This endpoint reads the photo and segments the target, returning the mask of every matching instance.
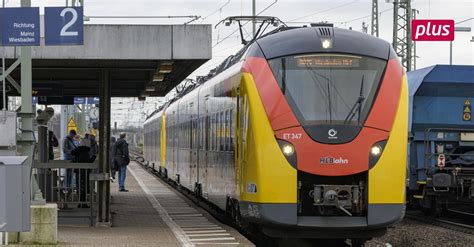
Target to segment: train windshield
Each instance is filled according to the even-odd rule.
[[[371,106],[387,62],[376,58],[336,54],[312,54],[308,55],[288,56],[269,60],[269,64],[280,87],[298,119],[302,125],[363,125]]]

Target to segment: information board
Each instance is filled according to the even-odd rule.
[[[22,7],[20,8],[0,8],[0,32],[1,38],[0,38],[2,46],[36,46],[40,45],[40,32],[39,9],[38,7]]]

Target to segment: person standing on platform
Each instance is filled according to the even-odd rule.
[[[70,130],[69,135],[64,138],[62,142],[62,148],[64,160],[65,160],[73,161],[73,156],[71,152],[78,147],[75,143],[74,138],[75,138],[77,134],[75,130]],[[73,170],[71,169],[66,169],[66,188],[70,188],[72,183],[72,178]]]
[[[90,153],[91,161],[89,162],[94,162],[97,157],[98,153],[98,144],[95,138],[95,135],[91,134],[89,135],[90,145]]]
[[[114,146],[116,142],[116,138],[113,136],[111,136],[110,143],[109,155],[109,159],[111,175],[110,180],[111,182],[115,182],[116,176],[115,176],[117,171],[119,171],[119,169],[117,165],[117,163],[114,158],[115,154],[114,153]]]
[[[87,132],[84,136],[84,138],[82,138],[79,144],[79,146],[86,146],[90,148],[91,146],[91,142],[89,138],[89,134]]]
[[[116,142],[114,146],[114,158],[119,168],[119,191],[124,192],[129,192],[125,188],[126,169],[130,161],[128,145],[127,141],[125,140],[126,134],[124,133],[120,133],[119,138]]]
[[[54,132],[50,130],[48,133],[48,140],[49,144],[48,146],[49,160],[54,160],[54,151],[53,147],[58,147],[59,145],[58,139],[57,138],[54,134]]]

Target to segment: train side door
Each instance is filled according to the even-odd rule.
[[[190,177],[191,187],[194,188],[198,182],[197,176],[198,170],[198,138],[199,134],[198,125],[197,111],[197,107],[193,108],[191,108],[191,119],[190,138],[191,138],[190,143]]]
[[[208,190],[207,171],[209,155],[210,141],[210,118],[209,111],[210,95],[206,95],[204,102],[204,110],[202,116],[201,132],[202,140],[202,148],[198,157],[199,159],[199,182],[201,185],[202,195],[204,198],[208,198]]]

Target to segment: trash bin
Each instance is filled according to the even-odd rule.
[[[26,156],[0,156],[0,232],[23,232],[30,231],[30,177],[31,169],[24,164],[28,157]]]

